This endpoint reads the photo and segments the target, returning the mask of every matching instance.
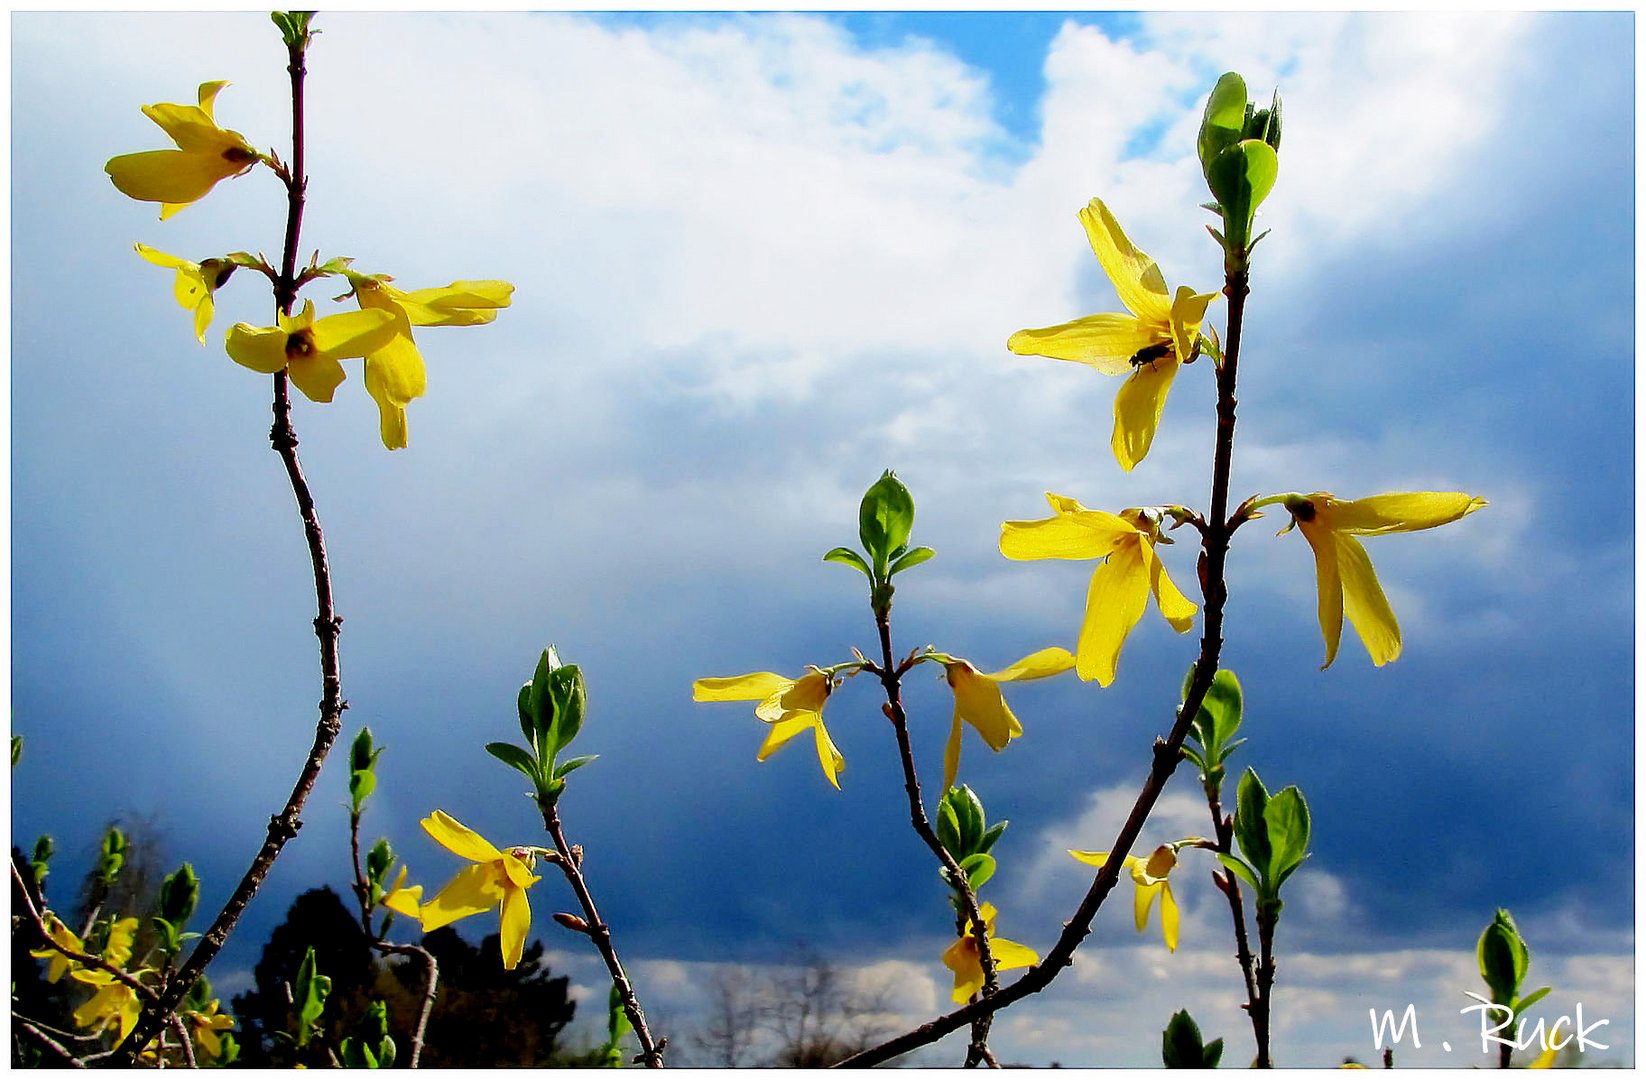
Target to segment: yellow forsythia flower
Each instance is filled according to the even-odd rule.
[[[961,750],[962,722],[969,723],[977,730],[991,750],[1001,751],[1010,739],[1022,734],[1022,726],[1006,703],[1000,685],[1005,682],[1044,678],[1065,672],[1075,666],[1075,658],[1067,649],[1052,647],[1026,656],[1001,671],[990,674],[981,673],[969,661],[957,658],[939,659],[945,668],[946,679],[954,693],[955,707],[951,732],[945,751],[945,790],[953,786],[957,775]]]
[[[426,367],[412,336],[411,326],[469,326],[494,322],[497,310],[510,305],[514,285],[496,280],[456,281],[446,286],[406,292],[389,285],[387,277],[347,274],[362,310],[379,310],[393,315],[395,334],[389,342],[365,356],[365,387],[380,409],[380,435],[386,448],[397,449],[407,446],[406,404],[426,391]]]
[[[206,195],[221,180],[244,173],[260,159],[258,152],[239,133],[218,127],[213,115],[214,99],[227,81],[202,83],[198,92],[198,107],[166,103],[144,106],[142,112],[162,128],[179,149],[151,151],[115,156],[104,167],[117,189],[135,199],[162,203],[162,221]]]
[[[219,1013],[219,999],[213,999],[204,1009],[183,1012],[183,1018],[195,1042],[197,1060],[202,1064],[209,1063],[222,1055],[221,1033],[232,1030],[235,1024],[234,1017]]]
[[[1324,491],[1307,495],[1289,494],[1263,500],[1259,505],[1281,502],[1293,517],[1282,533],[1296,525],[1314,551],[1317,572],[1318,616],[1327,651],[1322,669],[1331,665],[1337,653],[1345,614],[1367,649],[1375,666],[1381,666],[1399,657],[1402,645],[1399,627],[1363,546],[1355,537],[1426,529],[1453,522],[1487,505],[1486,499],[1458,492],[1389,493],[1358,500],[1342,501]]]
[[[382,898],[381,905],[392,911],[412,918],[421,919],[421,903],[422,885],[406,887],[409,867],[402,864],[393,886]]]
[[[78,962],[71,960],[58,950],[48,945],[31,951],[30,956],[47,961],[46,979],[50,983],[56,983],[66,974],[78,968]],[[48,913],[47,924],[49,938],[57,944],[82,955],[85,951],[82,941],[54,914]]]
[[[179,305],[194,314],[194,329],[201,344],[205,345],[205,333],[214,315],[214,293],[227,279],[234,269],[233,264],[219,259],[208,259],[204,264],[197,264],[163,252],[138,242],[134,249],[146,260],[153,264],[178,271],[174,282],[174,295]]]
[[[1155,434],[1167,394],[1181,362],[1194,356],[1200,325],[1215,293],[1199,294],[1181,285],[1173,297],[1156,262],[1131,243],[1103,201],[1095,198],[1078,214],[1093,250],[1130,315],[1105,312],[1048,328],[1019,330],[1006,343],[1011,352],[1084,363],[1105,374],[1130,376],[1115,397],[1112,448],[1121,467],[1129,472],[1147,454]]]
[[[760,672],[735,677],[698,679],[693,683],[693,700],[699,702],[755,700],[760,702],[755,711],[756,717],[772,726],[757,754],[757,760],[762,762],[789,740],[808,730],[813,731],[820,763],[825,776],[836,789],[840,788],[838,777],[845,767],[844,759],[829,736],[822,718],[822,710],[835,685],[830,676],[815,668],[798,680],[767,672]]]
[[[279,315],[277,327],[255,327],[239,322],[229,330],[225,346],[231,358],[243,366],[268,375],[288,370],[291,381],[314,402],[330,402],[337,386],[346,378],[339,359],[362,357],[388,343],[394,335],[393,316],[381,311],[346,312],[315,319],[312,300],[295,316]]]
[[[1160,534],[1158,512],[1134,508],[1115,514],[1085,508],[1075,500],[1047,492],[1047,498],[1055,514],[1049,519],[1003,522],[1000,549],[1005,558],[1020,560],[1057,559],[1103,559],[1091,577],[1083,622],[1076,649],[1078,677],[1108,686],[1115,678],[1119,654],[1127,636],[1142,617],[1151,593],[1161,614],[1179,634],[1189,631],[1197,607],[1176,588],[1154,551],[1154,544],[1171,542]]]
[[[965,1003],[984,986],[984,976],[977,944],[968,924],[967,930],[942,954],[942,962],[954,973],[955,979],[952,1000],[957,1003]],[[985,931],[997,971],[1026,967],[1038,963],[1039,957],[1035,951],[1018,943],[997,937],[995,933],[996,907],[990,903],[981,903],[979,910],[985,925]]]
[[[501,947],[504,968],[513,970],[520,961],[532,918],[525,890],[541,879],[530,872],[536,860],[531,848],[519,847],[501,850],[439,809],[420,823],[434,840],[453,853],[475,864],[458,873],[437,895],[419,908],[418,916],[426,933],[462,918],[499,908]]]
[[[1134,914],[1136,928],[1140,933],[1146,929],[1150,910],[1157,896],[1160,902],[1162,933],[1169,950],[1175,952],[1179,938],[1179,911],[1166,876],[1177,864],[1176,852],[1172,845],[1161,845],[1145,859],[1127,855],[1122,865],[1123,869],[1129,871],[1135,885]],[[1080,861],[1096,867],[1105,865],[1110,853],[1070,850],[1069,854]]]

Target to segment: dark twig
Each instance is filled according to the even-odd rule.
[[[367,881],[360,855],[359,829],[360,812],[350,809],[350,847],[355,879],[352,886],[360,909],[363,931],[374,948],[385,955],[418,956],[425,970],[424,991],[408,1052],[407,1068],[418,1069],[425,1038],[427,1024],[437,993],[439,975],[437,962],[433,954],[421,946],[388,942],[372,928],[373,905],[370,885]]]
[[[26,1033],[35,1039],[38,1043],[58,1056],[64,1066],[82,1069],[88,1068],[85,1063],[34,1023],[20,1016],[13,1010],[11,1017],[16,1029]]]
[[[1201,646],[1194,672],[1175,723],[1165,739],[1154,742],[1152,766],[1128,817],[1110,847],[1110,857],[1098,871],[1087,892],[1047,956],[1015,982],[1001,990],[846,1059],[836,1067],[869,1067],[929,1044],[955,1030],[1045,988],[1071,962],[1076,948],[1090,932],[1092,920],[1118,881],[1121,867],[1181,757],[1181,749],[1213,680],[1221,653],[1223,619],[1227,596],[1225,568],[1230,538],[1241,522],[1228,517],[1228,493],[1236,413],[1235,385],[1245,302],[1249,287],[1244,271],[1229,274],[1224,291],[1230,306],[1224,362],[1217,372],[1218,403],[1210,510],[1203,534],[1200,574],[1204,603]],[[1260,1060],[1266,1057],[1266,1045],[1260,1045]]]
[[[1256,1036],[1259,1022],[1258,1011],[1259,993],[1254,974],[1254,959],[1250,951],[1242,893],[1237,878],[1225,869],[1213,870],[1214,882],[1229,902],[1237,949],[1236,957],[1242,973],[1247,995],[1246,1007]],[[1233,854],[1233,838],[1232,819],[1223,814],[1218,790],[1215,781],[1207,781],[1205,789],[1216,836],[1216,851],[1226,854]]]
[[[890,628],[890,599],[876,600],[874,608],[882,659],[881,666],[870,668],[880,679],[887,698],[885,713],[892,723],[897,741],[908,800],[912,827],[937,859],[962,901],[962,931],[969,924],[977,948],[984,980],[981,995],[985,1001],[998,991],[998,974],[979,903],[966,875],[938,838],[925,812],[908,733],[907,717],[901,701],[901,676],[913,662],[912,656],[903,666],[894,668]],[[975,1067],[987,1055],[987,1039],[992,1020],[991,1011],[974,1019],[965,1062],[965,1067]]]
[[[584,913],[585,926],[579,928],[594,944],[604,960],[642,1051],[641,1059],[648,1068],[661,1068],[663,1064],[663,1045],[654,1041],[637,998],[615,950],[609,928],[600,917],[593,898],[580,869],[582,852],[565,841],[555,804],[539,803],[544,825],[554,843],[558,857],[556,861],[576,895]]]
[[[217,955],[283,848],[301,827],[300,813],[341,727],[342,700],[338,638],[342,621],[335,613],[324,541],[314,502],[296,454],[297,440],[291,424],[288,378],[284,370],[274,376],[274,425],[270,434],[271,444],[283,461],[300,511],[311,557],[317,602],[315,629],[319,642],[323,693],[313,745],[283,809],[270,819],[265,841],[241,881],[177,975],[168,981],[157,1002],[146,1007],[135,1028],[110,1060],[117,1065],[131,1065],[139,1048],[148,1042]],[[282,269],[275,296],[279,313],[289,315],[295,301],[297,252],[306,185],[304,166],[304,91],[306,34],[288,43],[293,123],[292,167],[284,177],[288,193],[288,212]]]

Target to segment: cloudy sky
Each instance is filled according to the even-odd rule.
[[[1285,140],[1248,308],[1234,492],[1468,490],[1492,504],[1459,525],[1367,543],[1406,635],[1405,656],[1377,670],[1353,638],[1324,673],[1308,545],[1260,524],[1236,537],[1224,659],[1244,680],[1249,741],[1235,760],[1305,792],[1315,815],[1314,849],[1281,925],[1276,1057],[1315,1066],[1373,1053],[1366,1010],[1419,1005],[1426,1035],[1401,1061],[1466,1065],[1475,936],[1503,904],[1530,938],[1547,1014],[1610,1018],[1595,1060],[1633,1061],[1633,17],[1630,13],[1485,15],[847,14],[823,15],[321,15],[309,65],[309,196],[303,244],[413,287],[492,276],[516,283],[515,304],[490,327],[422,333],[430,391],[410,407],[410,448],[385,452],[358,367],[326,408],[299,400],[294,418],[330,548],[343,636],[347,734],[368,723],[388,748],[369,821],[433,887],[457,867],[415,825],[439,806],[501,843],[542,842],[519,779],[481,749],[515,734],[514,692],[547,642],[586,669],[592,709],[564,816],[646,1003],[687,1032],[709,967],[784,962],[800,945],[898,987],[891,1027],[947,1011],[948,909],[926,852],[908,828],[895,750],[870,685],[847,684],[827,713],[848,768],[836,793],[802,745],[755,764],[763,727],[744,705],[692,705],[693,678],[839,662],[875,640],[860,577],[818,557],[855,539],[856,501],[884,467],[897,468],[919,502],[915,540],[939,553],[899,585],[893,631],[902,652],[930,641],[989,670],[1076,634],[1089,566],[1002,560],[999,522],[1043,516],[1048,489],[1106,508],[1207,499],[1213,393],[1205,364],[1180,377],[1150,458],[1123,475],[1107,449],[1116,379],[1004,350],[1011,332],[1118,307],[1074,216],[1097,194],[1172,281],[1212,291],[1221,277],[1192,143],[1205,93],[1226,68],[1285,95]],[[226,78],[218,119],[284,157],[290,137],[283,50],[265,15],[14,14],[12,23],[12,722],[28,743],[13,789],[13,842],[57,836],[62,883],[77,879],[107,821],[149,819],[201,872],[212,911],[233,886],[303,760],[319,697],[307,552],[280,465],[267,443],[269,384],[222,354],[224,327],[270,321],[271,301],[248,272],[225,288],[206,349],[134,240],[194,259],[240,249],[278,254],[285,200],[273,175],[254,171],[168,221],[113,190],[101,168],[108,156],[165,145],[140,104],[192,100],[197,83]],[[1106,847],[1122,821],[1197,645],[1146,615],[1107,690],[1067,677],[1013,691],[1026,735],[997,756],[969,743],[964,776],[1010,826],[989,888],[1005,936],[1045,951],[1090,879],[1062,850]],[[1073,971],[995,1026],[1001,1056],[1036,1064],[1148,1064],[1169,1012],[1185,1005],[1243,1061],[1251,1050],[1222,900],[1193,859],[1180,872],[1184,946],[1133,933],[1124,894],[1103,912]],[[344,769],[332,763],[292,844],[212,974],[234,990],[295,893],[348,875]],[[935,788],[950,711],[947,689],[920,670],[909,691],[918,762]],[[573,902],[546,879],[533,896],[557,968],[598,989],[599,969],[546,914]],[[1179,770],[1144,843],[1206,831],[1195,775]],[[1185,589],[1195,580],[1187,542],[1165,556]]]

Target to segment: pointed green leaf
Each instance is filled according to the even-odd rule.
[[[1260,889],[1255,871],[1237,856],[1219,852],[1216,856],[1222,864],[1238,877],[1247,883],[1255,890]]]
[[[824,561],[840,563],[857,569],[872,581],[873,576],[869,565],[857,552],[845,547],[836,547],[823,556]]]
[[[992,826],[984,833],[976,849],[977,853],[987,853],[1007,828],[1009,821],[1003,819]]]
[[[907,544],[911,532],[915,509],[912,495],[890,469],[866,492],[860,506],[860,537],[864,550],[873,561],[877,577],[883,580],[887,575],[888,562],[894,550]]]
[[[1521,1013],[1551,992],[1552,987],[1545,986],[1517,1001],[1512,1006],[1513,1014],[1518,1017]]]
[[[960,869],[966,874],[967,880],[974,892],[992,877],[996,869],[996,860],[990,855],[979,853],[968,856],[959,862]]]
[[[886,574],[900,574],[912,566],[917,566],[938,553],[927,547],[918,547],[905,552],[902,557],[892,564],[892,568]]]
[[[1240,849],[1246,860],[1261,877],[1267,880],[1271,875],[1272,851],[1265,816],[1269,795],[1253,769],[1248,767],[1244,772],[1238,785],[1234,831]]]
[[[947,793],[937,806],[937,821],[936,830],[940,843],[952,856],[959,857],[966,854],[961,845],[959,818]]]
[[[1270,799],[1265,811],[1266,829],[1272,854],[1269,870],[1276,888],[1301,864],[1306,855],[1310,834],[1310,817],[1307,805],[1299,789],[1289,785]]]
[[[512,744],[501,742],[487,743],[485,748],[491,755],[508,765],[535,779],[537,775],[537,760],[527,751]]]
[[[1208,98],[1197,140],[1197,150],[1205,175],[1210,179],[1211,162],[1228,147],[1239,140],[1243,132],[1247,103],[1247,91],[1243,78],[1235,72],[1227,72],[1220,77]]]
[[[568,760],[558,765],[553,774],[555,778],[562,778],[570,772],[595,760],[599,755],[585,755]]]

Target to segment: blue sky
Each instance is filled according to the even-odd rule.
[[[434,887],[456,868],[415,826],[438,806],[502,843],[534,843],[532,808],[482,744],[514,734],[513,692],[549,641],[587,672],[593,709],[565,816],[649,1005],[689,1026],[711,964],[780,962],[797,942],[900,983],[898,1024],[946,1009],[945,900],[906,819],[894,752],[870,686],[848,684],[828,708],[848,769],[837,794],[802,746],[755,764],[762,727],[743,706],[691,704],[693,678],[837,662],[875,639],[859,579],[819,555],[855,539],[856,499],[884,466],[898,469],[920,505],[915,538],[940,554],[899,586],[894,631],[904,651],[930,641],[993,671],[1035,648],[1074,642],[1089,567],[1001,559],[999,522],[1043,516],[1047,489],[1105,508],[1206,500],[1212,393],[1205,371],[1185,371],[1148,460],[1122,475],[1107,450],[1115,379],[1003,349],[1010,332],[1117,307],[1074,216],[1100,194],[1174,285],[1219,279],[1192,147],[1202,96],[1224,68],[1286,96],[1286,136],[1248,315],[1235,492],[1469,490],[1492,505],[1457,526],[1367,542],[1406,635],[1403,658],[1377,670],[1354,639],[1324,674],[1307,544],[1258,524],[1236,538],[1225,658],[1246,684],[1250,762],[1272,786],[1301,785],[1315,813],[1315,849],[1282,928],[1279,1060],[1320,1066],[1369,1049],[1364,1010],[1419,1000],[1458,1024],[1475,936],[1500,903],[1521,920],[1552,1007],[1612,1015],[1610,1060],[1633,1060],[1634,27],[1632,14],[1409,15],[849,13],[822,15],[323,15],[311,60],[310,201],[303,241],[410,287],[501,276],[519,289],[494,327],[422,334],[430,392],[410,407],[410,448],[386,453],[357,369],[326,408],[300,400],[294,417],[332,554],[351,731],[368,723],[388,747],[370,820]],[[113,190],[101,170],[109,155],[162,145],[139,104],[190,100],[199,81],[229,78],[217,115],[259,145],[286,151],[283,57],[266,15],[13,15],[12,715],[28,746],[13,786],[13,839],[53,832],[68,882],[110,818],[148,815],[222,900],[305,754],[317,692],[306,552],[268,431],[268,385],[222,355],[223,329],[270,318],[250,273],[230,283],[205,350],[132,240],[190,257],[278,247],[284,202],[272,176],[238,178],[166,223]],[[992,892],[1006,935],[1045,951],[1085,886],[1064,848],[1108,845],[1196,647],[1149,614],[1127,646],[1114,687],[1058,679],[1013,691],[1026,734],[998,756],[968,744],[965,777],[1011,825]],[[1247,1045],[1220,898],[1196,865],[1180,884],[1185,944],[1174,957],[1108,909],[1073,972],[995,1027],[1002,1052],[1031,1063],[1150,1063],[1153,1031],[1181,1004],[1237,1047]],[[347,878],[343,769],[331,766],[293,843],[213,974],[231,987],[297,890]],[[935,785],[950,708],[945,687],[919,676],[910,689],[918,762]],[[1146,843],[1204,831],[1193,774],[1175,778]],[[537,921],[557,968],[598,989],[598,969],[558,927]],[[1194,581],[1187,543],[1165,556],[1180,584]]]

